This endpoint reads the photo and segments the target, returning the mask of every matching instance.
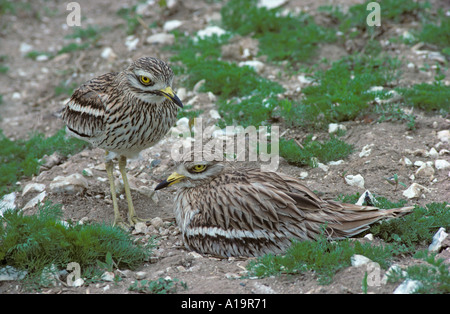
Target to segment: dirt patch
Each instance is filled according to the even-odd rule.
[[[122,69],[131,60],[144,55],[154,56],[167,60],[171,53],[160,46],[146,43],[146,38],[151,34],[161,32],[165,21],[178,20],[183,22],[180,31],[192,34],[220,18],[220,5],[212,1],[175,1],[175,6],[166,12],[155,6],[142,8],[145,24],[156,24],[155,28],[143,28],[136,36],[139,40],[135,50],[129,51],[125,43],[127,36],[123,21],[115,14],[121,7],[135,5],[131,0],[121,4],[107,1],[80,1],[83,16],[82,27],[93,23],[108,30],[101,33],[101,38],[89,49],[61,55],[53,59],[37,61],[24,57],[21,48],[25,42],[37,51],[56,51],[69,42],[63,37],[73,32],[65,23],[68,12],[63,2],[32,1],[29,9],[19,10],[16,15],[9,14],[2,16],[0,36],[2,40],[0,55],[6,55],[9,71],[0,77],[0,92],[3,96],[3,103],[0,107],[0,127],[6,136],[14,139],[25,138],[35,130],[50,136],[64,126],[54,115],[62,107],[69,95],[55,95],[55,87],[61,84],[76,86],[97,75]],[[156,183],[170,174],[175,164],[170,158],[171,140],[166,139],[142,153],[141,159],[128,162],[129,177],[134,187],[132,194],[138,216],[150,218],[161,217],[165,224],[158,229],[151,228],[135,236],[147,241],[152,236],[159,237],[154,257],[135,271],[117,270],[122,279],[119,283],[103,282],[77,288],[62,286],[47,288],[46,293],[129,293],[128,288],[136,279],[136,272],[146,272],[143,278],[152,280],[162,277],[176,278],[186,283],[189,289],[178,288],[177,293],[362,293],[361,285],[365,272],[363,267],[352,267],[339,271],[330,285],[320,286],[314,273],[257,279],[249,278],[245,267],[249,259],[220,259],[199,256],[184,249],[178,230],[174,224],[172,207],[175,190],[170,188],[150,194]],[[434,169],[432,176],[416,176],[417,167],[401,161],[405,156],[413,163],[418,161],[434,163],[436,159],[449,159],[450,143],[438,140],[437,132],[450,129],[450,121],[440,116],[414,111],[416,118],[416,129],[411,132],[404,123],[377,123],[370,120],[355,121],[344,123],[348,131],[342,139],[354,145],[355,151],[340,165],[328,165],[327,171],[322,168],[295,167],[282,160],[278,170],[299,178],[301,172],[307,172],[304,183],[325,197],[334,198],[340,194],[363,193],[364,189],[349,186],[343,181],[342,174],[361,174],[365,181],[364,188],[392,200],[404,199],[402,185],[395,189],[385,179],[396,174],[406,186],[416,182],[428,188],[419,198],[409,201],[407,205],[449,201],[449,170]],[[21,188],[32,182],[46,184],[47,199],[63,205],[64,219],[113,222],[113,213],[107,178],[103,163],[104,152],[99,149],[87,149],[81,153],[58,161],[48,169],[43,168],[38,176],[20,181]],[[410,46],[393,44],[390,48],[393,54],[406,58],[404,73],[399,84],[404,85],[432,81],[432,75],[418,70],[424,63],[422,56],[414,52]],[[76,194],[54,193],[49,190],[50,183],[58,176],[67,176],[74,173],[82,174],[85,169],[92,170],[92,176],[85,177],[89,187]],[[199,97],[193,108],[204,110],[203,118],[210,119],[209,110],[216,108],[209,94],[188,91],[183,101],[187,104],[195,95]],[[324,46],[319,55],[319,59],[337,60],[347,53],[344,47],[332,44]],[[328,1],[289,1],[287,8],[294,10],[304,9],[311,12]],[[248,38],[231,41],[226,58],[234,59],[233,49],[237,47],[249,47],[253,56],[256,50],[255,41]],[[295,95],[298,82],[296,75],[282,74],[280,83],[287,89],[286,95]],[[392,293],[396,286],[391,284],[369,287],[368,293]],[[20,293],[15,283],[0,282],[0,293]],[[274,79],[282,68],[267,64],[262,75]],[[23,197],[18,195],[17,206],[23,206],[38,194],[29,192]],[[112,48],[116,57],[105,59],[100,56],[106,47]],[[298,130],[286,130],[286,136],[301,138],[307,136]],[[125,218],[126,201],[122,195],[119,205]],[[398,25],[390,31],[400,32],[410,25]],[[359,157],[364,147],[371,150],[367,156]],[[326,131],[315,134],[319,138],[327,138]],[[404,265],[412,262],[410,258],[397,261]],[[439,155],[428,154],[433,147]],[[342,5],[351,5],[358,1],[347,1]],[[179,85],[181,78],[175,78],[175,85]],[[34,213],[36,208],[30,208],[26,213]]]

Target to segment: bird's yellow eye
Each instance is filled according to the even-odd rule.
[[[205,170],[206,169],[206,165],[198,164],[196,166],[195,164],[192,168],[192,171],[195,172],[201,172]]]
[[[150,78],[142,75],[139,78],[141,83],[144,85],[151,85],[152,82],[151,82]]]

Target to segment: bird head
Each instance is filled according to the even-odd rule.
[[[128,85],[133,93],[142,100],[146,102],[160,104],[168,99],[181,108],[184,106],[181,101],[174,92],[172,88],[173,76],[173,72],[169,65],[163,61],[152,57],[143,57],[134,61],[125,71]]]

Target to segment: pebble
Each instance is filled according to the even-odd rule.
[[[437,138],[442,142],[447,142],[447,144],[450,140],[450,130],[444,130],[437,132]]]
[[[168,32],[178,28],[183,24],[183,22],[178,20],[168,20],[170,21],[166,21],[163,26],[164,31]]]
[[[158,229],[159,228],[163,226],[163,221],[160,217],[156,217],[152,219],[151,220],[151,225],[152,225],[156,228]]]
[[[147,37],[146,42],[150,44],[159,44],[166,45],[173,44],[175,40],[175,36],[172,34],[162,33],[158,33]]]
[[[219,36],[219,37],[225,34],[226,32],[225,30],[217,26],[209,26],[202,30],[199,30],[197,33],[196,39],[204,39],[205,37],[209,37],[215,35]]]
[[[434,176],[435,171],[433,167],[431,162],[425,162],[427,163],[423,163],[415,173],[416,177],[425,177],[430,178]]]
[[[127,47],[128,51],[131,51],[136,50],[137,46],[137,45],[139,42],[139,38],[138,38],[133,35],[131,35],[126,37],[125,46]]]
[[[84,285],[84,279],[80,278],[76,279],[74,282],[73,280],[72,287],[80,287]]]
[[[351,265],[355,267],[359,267],[360,266],[365,265],[372,262],[373,261],[363,255],[355,254],[352,256],[351,257]]]
[[[440,170],[449,168],[450,167],[450,163],[448,161],[444,160],[437,160],[436,159],[435,164],[436,169]]]
[[[353,186],[355,186],[364,189],[364,178],[359,174],[357,175],[349,175],[345,176],[345,180],[348,185]]]
[[[0,198],[0,216],[4,216],[2,214],[8,209],[16,209],[15,200],[16,200],[16,196],[15,192],[13,192],[3,196],[1,200]]]
[[[135,276],[136,280],[142,280],[146,278],[147,276],[147,272],[141,271],[137,272],[136,271]]]
[[[105,47],[102,52],[101,55],[102,58],[107,60],[111,62],[117,58],[117,56],[111,47]]]
[[[76,173],[66,177],[62,176],[58,176],[53,179],[53,182],[50,183],[50,188],[51,192],[56,193],[68,193],[75,194],[84,190],[88,188],[88,181],[80,174]]]
[[[211,109],[209,112],[210,115],[212,119],[221,119],[221,117],[217,110]]]
[[[339,130],[341,130],[346,131],[346,127],[344,125],[335,123],[330,123],[328,126],[328,133],[334,133],[338,131]]]
[[[101,280],[107,281],[110,282],[114,281],[115,276],[113,272],[105,271],[107,272],[104,272],[101,276]]]
[[[45,189],[45,184],[33,183],[28,183],[24,188],[22,192],[22,197],[26,195],[27,193],[32,192],[43,192]]]
[[[409,167],[413,165],[413,162],[412,164],[411,160],[404,156],[405,157],[402,157],[399,161],[399,163],[405,166]]]
[[[437,158],[439,155],[439,154],[435,148],[433,146],[428,153],[429,157],[433,158]]]
[[[428,189],[421,185],[416,183],[414,183],[403,192],[403,196],[407,197],[409,199],[415,198],[419,198],[421,195],[423,190],[424,191],[429,192],[429,189]]]
[[[368,157],[370,154],[372,150],[372,147],[375,145],[373,144],[367,144],[369,145],[365,145],[362,149],[363,150],[359,153],[359,157],[361,158],[364,157]]]
[[[283,5],[288,1],[286,0],[259,0],[257,4],[258,9],[259,8],[263,7],[269,10],[272,9],[279,7]]]
[[[428,250],[430,252],[439,252],[442,247],[442,244],[447,237],[448,237],[448,233],[445,232],[445,228],[441,227],[436,233],[433,237],[432,243],[429,245]]]
[[[238,67],[248,66],[255,70],[255,72],[259,74],[264,70],[265,66],[266,65],[262,62],[257,60],[250,60],[246,61],[243,61],[238,64],[240,66]]]
[[[416,290],[422,286],[422,283],[419,281],[415,280],[407,279],[394,290],[393,294],[411,294],[415,292]]]
[[[27,274],[27,271],[20,271],[11,266],[7,266],[3,268],[0,268],[0,282],[3,281],[14,281],[23,279]]]
[[[46,196],[46,191],[43,191],[26,203],[22,210],[25,210],[31,208],[32,208],[37,205],[37,204],[42,203]]]

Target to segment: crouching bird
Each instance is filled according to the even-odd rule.
[[[385,210],[374,207],[340,203],[320,198],[307,187],[294,178],[279,172],[262,172],[258,169],[227,167],[224,162],[210,161],[184,161],[179,164],[178,169],[154,189],[158,190],[173,185],[178,185],[174,208],[176,221],[181,231],[185,247],[200,253],[222,257],[239,256],[258,256],[269,253],[277,254],[286,250],[291,244],[291,239],[304,240],[315,239],[324,229],[328,239],[340,239],[353,236],[367,230],[371,224],[384,219],[399,217],[410,212],[415,207],[408,207]]]
[[[165,136],[176,121],[178,107],[183,107],[182,103],[172,90],[173,72],[166,62],[150,57],[144,57],[136,60],[121,72],[109,73],[94,78],[77,88],[61,112],[61,118],[66,124],[68,134],[88,142],[95,146],[106,150],[106,169],[109,180],[114,212],[114,225],[120,225],[126,227],[145,220],[137,217],[133,204],[126,172],[127,158],[137,157],[141,151],[155,144]],[[123,221],[119,212],[114,182],[113,167],[113,160],[117,155],[119,168],[123,179],[125,192],[128,205],[128,225]]]

